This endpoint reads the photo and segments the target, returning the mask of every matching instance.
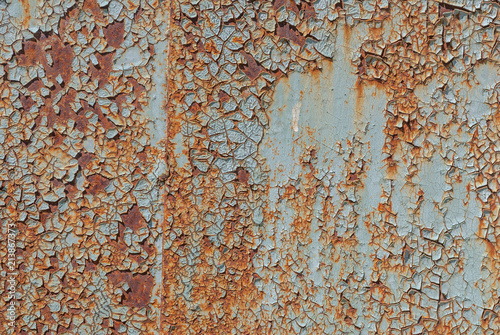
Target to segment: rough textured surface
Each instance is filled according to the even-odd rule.
[[[166,114],[158,111],[162,104],[157,92],[165,91],[165,80],[152,80],[157,74],[166,79],[164,65],[168,58],[164,50],[155,53],[155,47],[166,45],[169,22],[167,5],[154,2],[86,2],[65,1],[0,3],[1,26],[7,34],[2,33],[1,73],[0,88],[2,98],[0,136],[0,198],[3,235],[9,223],[14,223],[17,228],[18,309],[15,327],[8,326],[4,312],[0,317],[9,334],[110,334],[115,333],[136,334],[157,333],[160,325],[163,203],[160,178],[165,172],[164,147],[155,138],[155,133],[165,134],[151,126],[152,122],[160,125],[158,114],[166,120]],[[6,248],[2,246],[2,261],[6,259]]]
[[[2,276],[8,274],[8,227],[16,226],[17,318],[14,326],[5,326],[7,334],[498,334],[500,330],[500,232],[499,228],[500,120],[499,3],[474,0],[418,1],[369,0],[328,0],[220,1],[204,0],[126,1],[109,0],[59,1],[0,1],[0,197]],[[10,302],[4,293],[1,303],[4,311]],[[7,281],[0,288],[6,294]],[[6,325],[6,313],[0,319]]]

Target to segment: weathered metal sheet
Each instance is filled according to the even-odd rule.
[[[10,1],[0,2],[0,210],[2,221],[2,321],[9,334],[499,334],[499,167],[497,160],[500,127],[499,100],[498,3],[472,0],[454,1],[325,0],[223,1],[202,0],[142,1],[95,0],[67,1]]]
[[[15,322],[5,312],[0,317],[6,334],[105,334],[118,333],[135,334],[160,333],[163,204],[159,177],[166,172],[163,148],[159,140],[165,136],[166,113],[161,110],[165,97],[169,21],[168,5],[151,2],[92,1],[11,1],[1,3],[1,90],[2,94],[0,168],[1,191],[2,243],[6,242],[9,223],[17,232],[15,237],[17,261],[13,270],[4,267],[2,277],[17,271],[15,286],[16,299]],[[2,306],[9,306],[4,285]],[[2,244],[2,262],[7,259],[7,248]]]

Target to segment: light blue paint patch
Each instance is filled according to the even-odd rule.
[[[383,145],[384,110],[388,97],[385,91],[374,85],[358,82],[356,70],[351,63],[353,47],[342,47],[347,44],[344,29],[339,28],[337,39],[340,43],[332,63],[326,63],[321,71],[301,73],[295,71],[288,78],[279,82],[275,91],[273,104],[270,108],[270,127],[266,132],[259,151],[267,160],[271,173],[270,177],[272,186],[285,184],[290,179],[297,179],[300,173],[300,158],[307,148],[316,148],[320,168],[331,169],[338,158],[334,151],[337,141],[344,142],[358,132],[365,132],[368,128],[369,136],[374,142],[373,146],[380,150]]]
[[[371,255],[375,252],[370,245],[371,236],[364,222],[378,205],[382,191],[381,186],[384,180],[383,149],[385,138],[384,130],[385,120],[384,112],[389,98],[384,89],[376,85],[359,81],[356,69],[351,62],[357,44],[361,44],[367,28],[360,24],[351,33],[351,41],[347,40],[344,26],[340,26],[337,31],[337,48],[332,62],[324,63],[321,71],[300,73],[295,72],[277,84],[272,105],[269,112],[270,120],[259,149],[260,154],[266,159],[269,176],[268,208],[274,213],[275,221],[266,223],[262,236],[266,250],[280,250],[282,260],[288,255],[307,268],[307,278],[315,288],[315,300],[323,302],[327,301],[331,305],[337,305],[336,298],[328,297],[330,291],[326,282],[336,286],[353,263],[359,264],[354,270],[359,277],[369,281],[373,265]],[[331,257],[339,257],[328,252],[342,252],[323,244],[321,236],[325,229],[334,229],[340,237],[346,232],[348,222],[335,220],[326,222],[320,220],[324,214],[322,204],[327,192],[316,192],[312,219],[307,244],[298,246],[290,243],[290,234],[297,211],[279,198],[280,189],[291,182],[301,179],[304,173],[302,160],[312,149],[316,150],[316,159],[314,164],[315,176],[321,179],[325,188],[330,190],[330,202],[339,209],[344,199],[338,195],[337,186],[346,179],[344,155],[336,149],[338,144],[347,149],[347,140],[351,141],[355,138],[364,143],[371,149],[362,155],[368,166],[365,186],[356,196],[358,203],[354,205],[359,215],[356,224],[355,235],[359,242],[357,246],[358,251],[351,255],[341,255],[342,262],[331,262]],[[275,301],[267,289],[264,293],[266,301]],[[261,267],[256,267],[256,272],[267,271]],[[327,269],[320,264],[329,264]]]
[[[166,89],[166,85],[168,65],[168,58],[165,56],[168,55],[168,40],[158,42],[155,46],[155,54],[152,58],[153,71],[151,80],[153,84],[152,89],[148,92],[149,104],[145,106],[145,113],[149,120],[147,125],[150,129],[151,139],[151,144],[154,146],[158,145],[159,141],[167,136],[167,119],[164,105],[167,94],[165,94]]]

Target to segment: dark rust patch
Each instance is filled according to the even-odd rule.
[[[67,94],[63,96],[57,105],[59,108],[59,114],[56,114],[53,108],[49,107],[51,103],[51,99],[47,99],[47,103],[41,111],[38,121],[38,123],[43,116],[47,116],[48,125],[52,127],[56,122],[66,121],[72,119],[75,123],[75,128],[83,132],[88,123],[87,118],[81,113],[75,113],[70,103],[74,103],[76,95],[76,90],[70,89]]]
[[[466,12],[470,12],[468,13],[472,12],[462,7],[452,5],[447,3],[442,2],[440,3],[439,4],[439,16],[443,16],[446,13],[452,12],[455,10],[463,11],[464,13]]]
[[[281,23],[277,25],[276,34],[281,37],[291,41],[296,44],[301,46],[302,48],[305,44],[305,37],[300,34],[295,28],[288,23]]]
[[[248,184],[249,179],[250,175],[248,171],[244,169],[240,168],[237,171],[237,177],[239,182],[242,183]]]
[[[154,282],[154,278],[148,274],[136,274],[134,275],[130,272],[119,271],[117,270],[108,274],[107,276],[109,280],[115,287],[123,283],[127,283],[130,289],[125,292],[125,297],[123,300],[123,305],[130,307],[135,307],[140,308],[144,307],[148,304],[151,297]]]
[[[109,25],[103,29],[103,32],[105,37],[108,44],[109,45],[115,48],[119,48],[121,44],[124,40],[124,23],[123,21],[121,22],[113,22],[115,23]]]
[[[100,175],[95,174],[87,178],[90,185],[89,186],[86,191],[90,194],[91,194],[95,196],[98,192],[102,191],[110,184],[110,180]]]
[[[89,260],[88,259],[85,263],[85,271],[89,272],[93,272],[96,271],[97,267],[95,263]]]
[[[273,2],[273,8],[276,10],[284,6],[289,10],[291,10],[297,14],[301,13],[300,12],[299,8],[295,2],[290,0],[276,0],[274,1]]]
[[[137,205],[134,205],[126,214],[122,214],[121,216],[123,223],[125,226],[130,228],[135,232],[136,232],[141,228],[146,227],[147,225]]]
[[[49,80],[53,82],[55,86],[54,93],[56,93],[62,88],[55,79],[59,74],[63,78],[64,82],[68,83],[72,74],[72,70],[71,66],[74,54],[70,45],[65,45],[58,36],[41,34],[39,40],[31,40],[23,42],[23,48],[17,55],[19,65],[24,66],[31,66],[35,64],[39,64],[42,65]],[[52,66],[49,66],[46,56],[48,53],[52,59]],[[51,48],[45,52],[45,47],[49,47]]]
[[[66,84],[69,82],[73,73],[71,65],[74,57],[73,49],[68,45],[64,45],[61,40],[57,36],[53,36],[50,42],[52,49],[50,53],[54,64],[50,67],[49,66],[45,67],[47,74],[52,81],[55,82],[55,85],[59,85],[55,79],[60,74]],[[40,56],[43,57],[43,54]]]
[[[310,18],[314,18],[316,17],[316,13],[313,6],[311,4],[302,1],[300,4],[301,10],[303,13],[303,19],[306,20]]]
[[[94,154],[86,152],[82,152],[78,158],[78,162],[79,166],[83,169],[85,169],[90,161],[96,158],[96,157]]]
[[[255,60],[251,55],[243,51],[239,51],[243,56],[247,62],[247,64],[242,66],[241,70],[246,74],[248,78],[252,80],[256,79],[261,72],[265,71],[265,69],[257,62]]]
[[[86,12],[91,13],[94,18],[98,21],[104,21],[104,18],[103,13],[96,0],[85,0],[84,5],[83,3],[83,8]]]
[[[94,66],[91,62],[89,71],[92,76],[92,80],[98,79],[99,84],[99,88],[103,88],[108,82],[109,74],[111,72],[113,65],[114,52],[110,53],[104,54],[97,54],[95,55],[99,65]]]

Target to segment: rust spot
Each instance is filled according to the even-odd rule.
[[[147,306],[150,300],[154,282],[154,278],[149,274],[133,274],[130,272],[115,270],[107,275],[108,279],[114,286],[118,286],[122,283],[128,283],[129,289],[124,293],[125,297],[122,303],[124,306],[141,308]]]
[[[49,77],[56,85],[60,86],[55,79],[60,74],[66,84],[69,82],[73,73],[71,66],[74,55],[72,48],[68,45],[63,45],[59,38],[54,37],[51,42],[52,48],[50,54],[53,60],[53,65],[50,67],[46,67],[46,72]],[[54,92],[57,93],[58,89]]]
[[[352,35],[352,27],[350,25],[346,24],[344,27],[345,31],[345,39],[348,45],[351,43]]]
[[[46,224],[47,220],[51,217],[52,217],[53,213],[51,210],[40,211],[40,223],[42,224]]]
[[[390,156],[385,159],[384,160],[386,168],[387,177],[390,179],[395,179],[397,175],[398,171],[397,160],[396,162],[393,158],[393,156]]]
[[[31,96],[26,97],[25,95],[20,95],[20,100],[23,107],[24,111],[29,111],[30,109],[34,104],[34,102]]]
[[[142,109],[142,107],[140,103],[139,102],[139,98],[145,95],[146,91],[145,87],[136,80],[133,78],[128,78],[128,80],[132,85],[134,94],[136,97],[135,101],[132,104],[138,109]]]
[[[218,95],[219,95],[219,99],[221,102],[225,102],[229,101],[230,97],[227,93],[221,90]],[[197,109],[199,110],[199,106],[196,104],[198,107]],[[196,108],[192,108],[194,109],[195,112],[196,110]]]
[[[43,66],[46,72],[48,79],[53,82],[56,86],[54,93],[57,93],[61,87],[55,79],[60,74],[65,83],[69,82],[72,74],[72,70],[71,66],[74,54],[70,45],[65,45],[57,35],[47,35],[42,33],[39,40],[31,40],[23,42],[23,49],[17,54],[19,65],[24,66],[30,66],[34,64],[39,64]],[[50,55],[53,61],[52,66],[49,66],[45,54],[47,53]],[[45,51],[45,46],[50,46],[51,50]]]
[[[304,1],[300,2],[301,10],[304,14],[304,15],[303,19],[306,20],[310,18],[314,18],[316,17],[316,13],[313,6],[307,2],[302,2]]]
[[[357,181],[358,179],[358,175],[355,173],[350,173],[349,176],[349,181]]]
[[[89,272],[93,272],[96,271],[97,267],[95,263],[89,260],[86,260],[85,265],[85,271]]]
[[[83,114],[84,109],[80,109],[79,113],[75,113],[70,104],[73,103],[76,95],[76,90],[70,89],[67,94],[63,96],[57,105],[59,108],[59,115],[55,113],[54,109],[50,107],[51,103],[51,99],[46,99],[47,103],[40,109],[40,114],[36,120],[36,125],[39,126],[41,121],[44,116],[47,116],[48,126],[52,128],[56,121],[59,122],[69,120],[75,121],[75,126],[78,130],[83,132],[88,123],[87,118]],[[87,105],[84,101],[83,106]]]
[[[41,45],[35,41],[29,40],[30,41],[25,41],[23,45],[23,49],[17,54],[18,58],[19,65],[24,66],[39,64],[41,63],[41,55],[43,54],[41,49]]]
[[[83,5],[83,9],[89,13],[91,13],[94,19],[94,20],[102,22],[104,21],[104,18],[103,13],[101,9],[96,0],[85,0],[84,4]]]
[[[367,71],[366,55],[364,51],[362,49],[360,59],[360,63],[358,66],[358,74],[361,76],[365,75]]]
[[[28,84],[28,90],[31,91],[36,91],[43,87],[45,87],[44,86],[41,80],[37,79],[35,79],[35,80]]]
[[[285,23],[281,22],[282,23],[279,23],[276,30],[276,34],[281,37],[291,41],[296,44],[302,47],[305,45],[305,37],[301,35],[299,31],[288,23],[286,21]]]
[[[142,162],[146,162],[148,157],[147,153],[146,152],[142,152],[137,154],[138,159]]]
[[[195,166],[193,169],[192,176],[194,177],[198,176],[201,172],[201,170],[199,170],[199,168]]]
[[[110,184],[110,180],[100,175],[96,174],[87,178],[90,185],[87,189],[86,191],[90,194],[95,196],[98,192],[102,191]]]
[[[358,122],[361,119],[362,115],[361,116],[363,109],[365,96],[364,89],[364,84],[362,79],[358,78],[355,85],[356,94],[355,111],[355,118]]]
[[[237,177],[239,182],[242,183],[248,184],[248,182],[250,175],[248,171],[244,169],[240,168],[237,171]]]
[[[498,245],[497,243],[493,243],[489,241],[486,239],[484,239],[488,255],[491,259],[495,259],[498,253]],[[483,235],[482,234],[480,231],[479,236]],[[480,225],[481,227],[481,222]],[[481,228],[480,229],[481,231]]]
[[[103,32],[107,42],[109,45],[115,48],[119,48],[121,44],[124,40],[124,23],[123,21],[121,22],[113,22],[115,23],[109,25],[103,29]]]
[[[101,109],[101,106],[100,106],[96,104],[96,107],[95,111],[98,116],[98,118],[101,123],[101,124],[105,130],[115,128],[115,126],[104,114]]]
[[[300,12],[299,8],[295,2],[291,0],[274,0],[273,3],[273,7],[276,11],[277,10],[283,6],[284,6],[289,10],[293,11],[294,13],[298,15]]]
[[[247,62],[247,64],[242,66],[241,70],[246,74],[248,78],[252,80],[256,79],[261,72],[265,71],[265,70],[261,65],[257,63],[253,57],[249,54],[243,51],[239,51],[243,56]]]
[[[94,154],[86,152],[83,152],[79,154],[79,157],[77,157],[79,166],[83,169],[87,169],[86,168],[89,162],[96,158],[96,157]]]
[[[78,193],[78,189],[75,185],[71,184],[67,184],[65,187],[65,193],[69,199],[75,199],[76,194]]]
[[[113,65],[114,52],[110,53],[104,54],[95,54],[96,58],[99,64],[95,66],[91,63],[89,72],[91,73],[93,80],[98,78],[99,84],[99,88],[103,88],[108,81],[109,75],[112,69]]]
[[[135,232],[137,232],[140,228],[147,227],[147,225],[137,205],[134,205],[126,214],[122,214],[121,216],[123,223],[125,226],[130,228]]]

